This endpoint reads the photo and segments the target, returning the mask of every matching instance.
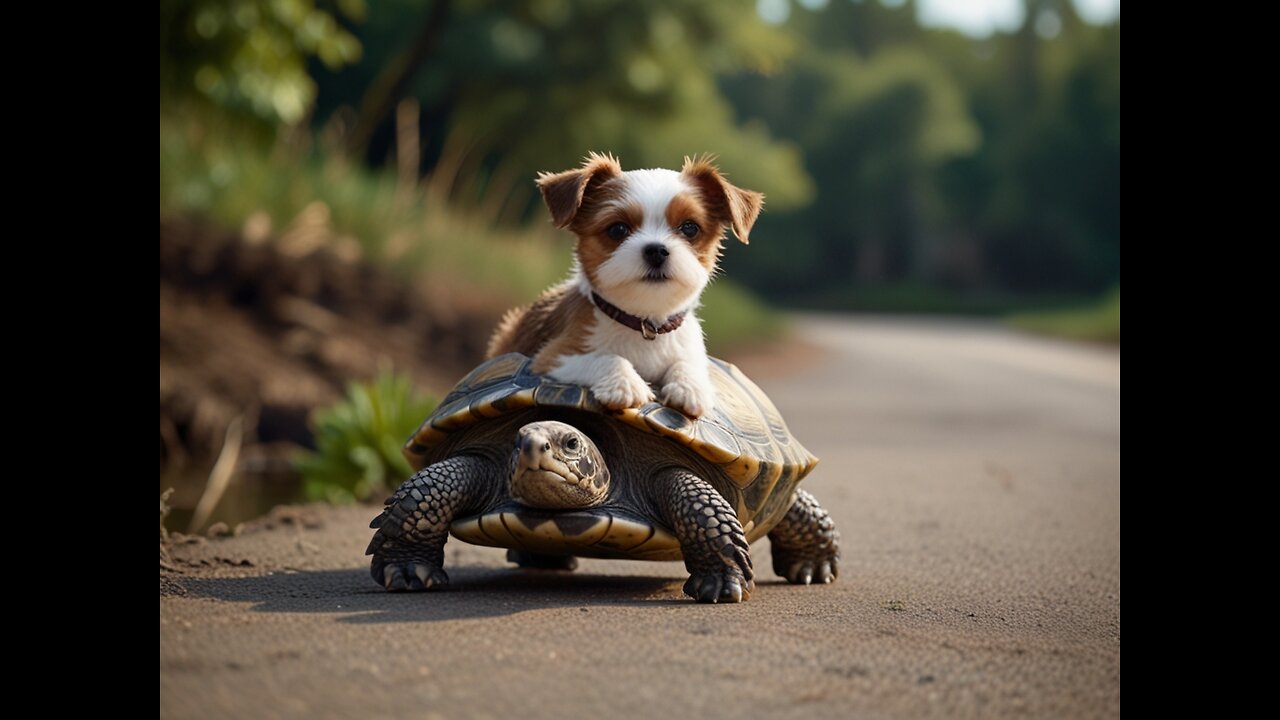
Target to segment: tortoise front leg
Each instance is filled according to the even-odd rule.
[[[390,591],[418,591],[447,585],[449,580],[443,568],[444,546],[448,538],[449,525],[457,516],[480,511],[502,482],[498,465],[489,459],[476,456],[456,456],[431,465],[419,471],[399,487],[386,502],[386,507],[369,526],[377,530],[365,553],[373,555],[371,574],[374,580]]]
[[[672,469],[659,473],[655,478],[658,509],[663,521],[676,532],[690,577],[683,587],[684,593],[700,602],[738,602],[748,600],[754,587],[754,573],[745,534],[733,508],[708,482],[685,470]]]
[[[803,490],[797,490],[792,504],[783,520],[769,533],[775,573],[794,584],[831,583],[837,576],[840,557],[838,533],[831,518],[812,495]]]

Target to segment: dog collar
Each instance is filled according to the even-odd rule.
[[[596,306],[605,314],[617,322],[631,329],[639,332],[647,340],[654,340],[658,335],[671,332],[679,328],[682,324],[687,311],[682,311],[670,316],[663,325],[657,326],[651,321],[628,313],[605,300],[593,290],[592,298]]]

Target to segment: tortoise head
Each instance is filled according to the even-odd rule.
[[[512,454],[510,488],[511,497],[525,506],[548,509],[565,509],[589,507],[602,503],[609,492],[609,472],[595,443],[579,430],[565,423],[553,421],[542,421],[524,425],[517,433],[515,447]]]

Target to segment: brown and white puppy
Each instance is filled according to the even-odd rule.
[[[541,173],[537,182],[556,226],[571,230],[577,237],[575,266],[571,278],[547,290],[532,306],[510,310],[491,339],[488,357],[514,351],[534,356],[533,370],[561,381],[587,385],[602,404],[613,409],[638,406],[655,399],[650,382],[660,388],[660,401],[696,418],[715,406],[702,330],[694,313],[703,289],[714,274],[727,227],[745,244],[762,205],[763,195],[731,185],[708,158],[686,159],[681,172],[663,169],[623,171],[615,157],[590,154],[581,168],[554,174]]]

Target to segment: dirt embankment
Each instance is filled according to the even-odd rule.
[[[209,461],[218,451],[232,419],[244,416],[245,446],[241,467],[283,466],[285,446],[306,445],[311,441],[305,418],[314,407],[337,400],[350,380],[368,378],[387,365],[410,375],[420,387],[442,390],[482,356],[487,336],[509,301],[455,288],[423,287],[362,260],[354,242],[335,241],[325,223],[299,221],[276,237],[256,237],[251,233],[229,233],[190,219],[160,219],[160,470]]]

